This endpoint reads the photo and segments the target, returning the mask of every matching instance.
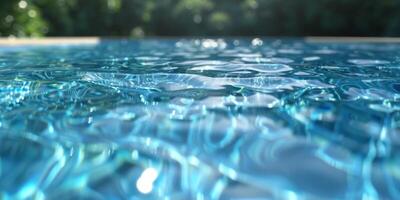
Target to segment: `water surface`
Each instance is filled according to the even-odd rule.
[[[0,199],[162,199],[181,200],[306,199],[400,199],[400,45],[377,43],[309,43],[301,40],[255,39],[187,39],[180,40],[104,41],[97,45],[72,45],[0,47]]]

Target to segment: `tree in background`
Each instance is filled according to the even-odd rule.
[[[0,36],[90,36],[94,35],[105,36],[132,36],[136,37],[149,36],[202,36],[225,35],[255,35],[278,36],[328,35],[365,36],[400,36],[400,0],[321,0],[317,1],[313,0],[207,0],[2,0],[0,4]]]
[[[37,6],[29,1],[23,0],[8,0],[4,1],[0,1],[0,36],[14,36],[18,37],[31,36],[42,36],[47,34],[48,30],[47,25],[44,19],[42,18],[41,13]]]

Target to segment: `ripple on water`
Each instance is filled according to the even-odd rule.
[[[272,95],[260,93],[256,93],[256,94],[248,96],[233,96],[233,95],[225,97],[215,96],[217,97],[209,97],[196,103],[197,105],[204,106],[208,108],[223,108],[227,106],[249,107],[261,107],[272,108],[276,107],[280,105],[280,100]]]
[[[253,70],[255,71],[269,73],[274,73],[285,72],[293,70],[290,66],[283,64],[247,64],[240,67],[243,69]]]
[[[390,64],[390,62],[385,60],[366,59],[349,59],[348,62],[356,65],[367,65],[365,66],[374,65],[383,65]]]
[[[214,89],[218,89],[223,87],[226,83],[225,78],[216,78],[220,81],[213,81],[212,82],[213,78],[205,76],[196,75],[192,74],[170,74],[166,73],[144,74],[132,74],[110,73],[92,73],[87,72],[82,74],[82,80],[89,82],[107,87],[120,88],[131,88],[146,89],[165,90],[170,91],[187,89],[192,88]]]
[[[283,64],[291,63],[295,62],[291,59],[287,58],[269,57],[271,58],[255,57],[244,57],[243,56],[242,61],[248,62],[259,63],[271,63],[278,64],[276,63]]]
[[[312,56],[308,57],[304,57],[303,60],[306,61],[315,61],[320,60],[320,57],[318,56]]]
[[[190,69],[192,70],[205,71],[224,71],[228,72],[237,71],[245,71],[252,70],[258,72],[271,73],[275,73],[291,71],[293,69],[289,66],[284,64],[230,64],[228,65],[207,65],[198,67],[194,67]]]
[[[263,90],[272,91],[289,90],[293,90],[297,88],[307,89],[308,88],[330,88],[334,86],[327,84],[321,82],[317,80],[301,80],[292,78],[280,77],[253,77],[251,78],[234,78],[230,80],[233,82],[233,86],[241,86],[247,88],[253,88]]]

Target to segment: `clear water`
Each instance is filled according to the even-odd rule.
[[[0,47],[0,199],[169,199],[173,200],[256,199],[400,199],[400,45],[357,43],[352,44],[310,43],[300,40],[251,39],[233,40],[209,39],[205,40],[173,40],[105,41],[97,45]]]

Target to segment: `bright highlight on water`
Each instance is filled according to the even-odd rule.
[[[96,45],[69,45],[0,47],[0,199],[195,199],[307,199],[400,199],[400,193],[400,64],[400,48],[399,44],[369,43],[310,43],[302,40],[252,39],[147,40],[137,41],[120,40],[103,41]]]

